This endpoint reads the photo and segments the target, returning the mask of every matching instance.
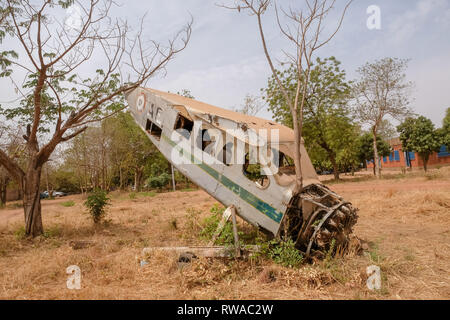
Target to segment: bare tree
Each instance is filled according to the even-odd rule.
[[[407,67],[408,60],[404,60],[395,58],[385,58],[372,63],[367,63],[356,71],[360,74],[360,78],[354,85],[353,92],[355,103],[355,111],[356,115],[362,123],[368,124],[373,135],[374,162],[375,170],[375,174],[378,179],[381,175],[380,160],[377,145],[377,138],[381,131],[384,131],[386,117],[390,116],[400,121],[413,113],[409,106],[410,102],[409,96],[413,83],[406,81],[405,71]]]
[[[27,235],[36,236],[43,233],[39,192],[42,168],[58,145],[75,137],[84,131],[89,124],[107,118],[123,109],[124,94],[144,84],[157,73],[165,70],[165,66],[188,45],[192,29],[192,19],[164,45],[155,41],[145,41],[143,34],[143,18],[138,30],[134,32],[127,22],[111,17],[111,9],[115,4],[113,0],[58,1],[48,0],[36,2],[28,1],[0,0],[7,7],[15,7],[19,10],[8,10],[9,19],[14,39],[26,55],[19,60],[11,58],[8,61],[13,71],[18,68],[24,69],[27,74],[22,85],[17,85],[16,89],[22,96],[22,105],[7,112],[8,117],[13,118],[19,116],[27,125],[26,135],[27,163],[24,170],[4,151],[0,149],[0,162],[18,183],[24,192],[25,231]],[[80,76],[82,66],[90,61],[96,71],[84,78]],[[68,20],[61,19],[61,9],[76,8],[77,15]]]
[[[247,94],[244,99],[244,103],[241,108],[236,108],[235,111],[241,113],[252,116],[256,116],[264,107],[264,101],[262,101],[261,97],[250,95],[252,94]]]
[[[335,29],[327,35],[323,34],[326,18],[335,5],[336,0],[304,0],[303,3],[306,8],[285,10],[278,7],[276,1],[272,0],[237,0],[233,6],[220,5],[226,8],[240,11],[248,11],[251,15],[256,17],[264,52],[273,75],[289,107],[292,117],[295,137],[294,158],[296,177],[296,193],[301,192],[303,188],[302,167],[301,161],[302,157],[301,151],[303,143],[302,135],[303,127],[303,112],[310,83],[310,76],[315,52],[329,42],[336,35],[342,24],[346,12],[352,0],[346,4]],[[291,52],[283,50],[285,58],[296,67],[299,80],[294,94],[284,86],[275,67],[274,60],[269,50],[264,31],[262,18],[272,3],[275,9],[278,26],[283,36],[293,47]]]

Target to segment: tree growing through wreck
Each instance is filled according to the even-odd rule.
[[[346,80],[345,71],[340,68],[340,62],[333,57],[323,59],[317,58],[310,72],[310,84],[306,93],[304,111],[303,136],[308,149],[322,149],[316,151],[325,153],[333,168],[335,179],[339,180],[339,166],[338,159],[340,151],[346,147],[354,136],[354,125],[350,117],[350,109],[348,105],[350,94],[350,85]],[[268,86],[264,89],[265,97],[269,105],[269,109],[273,114],[275,119],[286,126],[293,127],[292,115],[276,80],[272,75],[268,82]],[[282,71],[277,70],[278,76],[285,88],[293,95],[299,82],[297,67],[292,66]]]
[[[301,146],[303,133],[303,114],[305,107],[307,95],[311,84],[311,71],[315,53],[331,41],[340,29],[346,12],[352,1],[347,2],[340,17],[332,31],[325,35],[324,26],[329,14],[334,8],[336,0],[302,0],[303,7],[298,9],[290,8],[286,10],[278,6],[275,0],[236,0],[233,6],[221,5],[226,8],[249,13],[256,18],[263,49],[267,60],[276,83],[287,104],[293,120],[293,126],[295,138],[294,157],[296,180],[296,193],[302,192],[303,187]],[[290,64],[294,67],[299,79],[294,91],[285,86],[276,68],[263,27],[263,17],[272,4],[276,14],[276,22],[284,38],[292,49],[283,50],[285,62]]]
[[[9,77],[21,99],[20,106],[1,109],[3,114],[10,120],[16,120],[27,128],[24,137],[26,144],[26,163],[23,169],[4,150],[0,149],[0,163],[18,183],[23,192],[23,199],[26,235],[37,236],[43,233],[39,192],[42,168],[58,145],[70,140],[86,130],[89,125],[106,118],[120,111],[123,107],[124,94],[142,85],[159,72],[163,71],[168,62],[186,47],[190,39],[192,19],[165,44],[145,39],[143,32],[143,19],[135,32],[123,19],[112,17],[112,9],[115,5],[113,0],[68,1],[25,1],[1,0],[2,13],[7,12],[2,24],[4,36],[18,45],[21,55],[19,60],[15,52],[8,51],[0,52],[2,77]],[[15,77],[19,68],[26,74],[25,79],[19,82]],[[75,15],[64,19],[66,10],[71,8]],[[90,72],[94,64],[96,72]]]

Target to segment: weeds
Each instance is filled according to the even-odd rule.
[[[268,258],[276,263],[285,267],[294,268],[298,268],[303,262],[303,257],[301,253],[295,247],[295,243],[290,239],[286,241],[271,240],[273,241],[266,242],[261,245],[261,250],[260,255],[264,256]]]
[[[71,200],[69,201],[67,201],[60,204],[64,207],[71,207],[75,206],[75,202]]]
[[[15,236],[17,240],[21,240],[25,239],[26,235],[25,228],[22,226],[14,232],[14,236]]]
[[[200,234],[200,238],[204,240],[208,241],[212,239],[215,233],[222,218],[223,213],[225,210],[225,208],[221,208],[217,203],[210,210],[212,215],[204,219],[201,224],[203,228]],[[233,224],[229,221],[227,221],[222,230],[220,234],[217,238],[215,242],[216,245],[233,245],[234,243]],[[239,236],[243,235],[243,233],[238,231]]]

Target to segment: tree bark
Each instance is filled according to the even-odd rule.
[[[25,231],[26,235],[34,237],[38,236],[43,234],[43,229],[41,213],[40,188],[40,181],[41,177],[42,167],[38,167],[33,169],[29,169],[25,176],[24,187],[23,203],[24,207],[25,223]]]
[[[379,158],[377,145],[377,141],[376,128],[374,128],[373,131],[373,140],[374,158],[374,168],[375,176],[379,179],[381,176],[381,172],[379,166]]]
[[[336,157],[334,153],[329,149],[327,150],[330,161],[333,167],[334,179],[339,181],[340,177],[338,165],[336,161]]]
[[[6,205],[6,199],[7,183],[3,183],[3,181],[0,186],[0,207],[2,207]]]
[[[421,156],[423,161],[424,167],[424,171],[427,172],[428,168],[427,169],[427,165],[429,158],[430,157],[426,155],[422,155],[424,156]]]

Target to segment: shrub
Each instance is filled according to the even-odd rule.
[[[110,203],[110,198],[108,198],[106,191],[100,190],[96,190],[90,194],[84,204],[87,208],[94,222],[95,223],[99,223],[103,218],[106,214],[106,208]]]
[[[168,185],[169,181],[170,181],[171,177],[169,174],[165,173],[161,174],[161,175],[148,178],[146,183],[148,187],[153,188],[157,188],[161,190],[163,188]]]
[[[213,214],[202,221],[202,225],[203,229],[200,233],[201,238],[205,240],[211,240],[217,229],[218,225],[222,218],[223,213],[225,210],[225,208],[221,208],[218,204],[215,204],[210,211]],[[218,237],[215,242],[216,245],[234,245],[234,241],[233,226],[231,221],[228,221],[223,228],[221,233]],[[239,231],[238,234],[240,236],[243,234]]]
[[[303,260],[303,256],[295,247],[295,243],[290,239],[286,241],[271,240],[273,241],[263,243],[261,246],[261,254],[266,256],[270,259],[276,263],[281,265],[285,267],[289,267],[294,268],[298,267],[302,264]]]

